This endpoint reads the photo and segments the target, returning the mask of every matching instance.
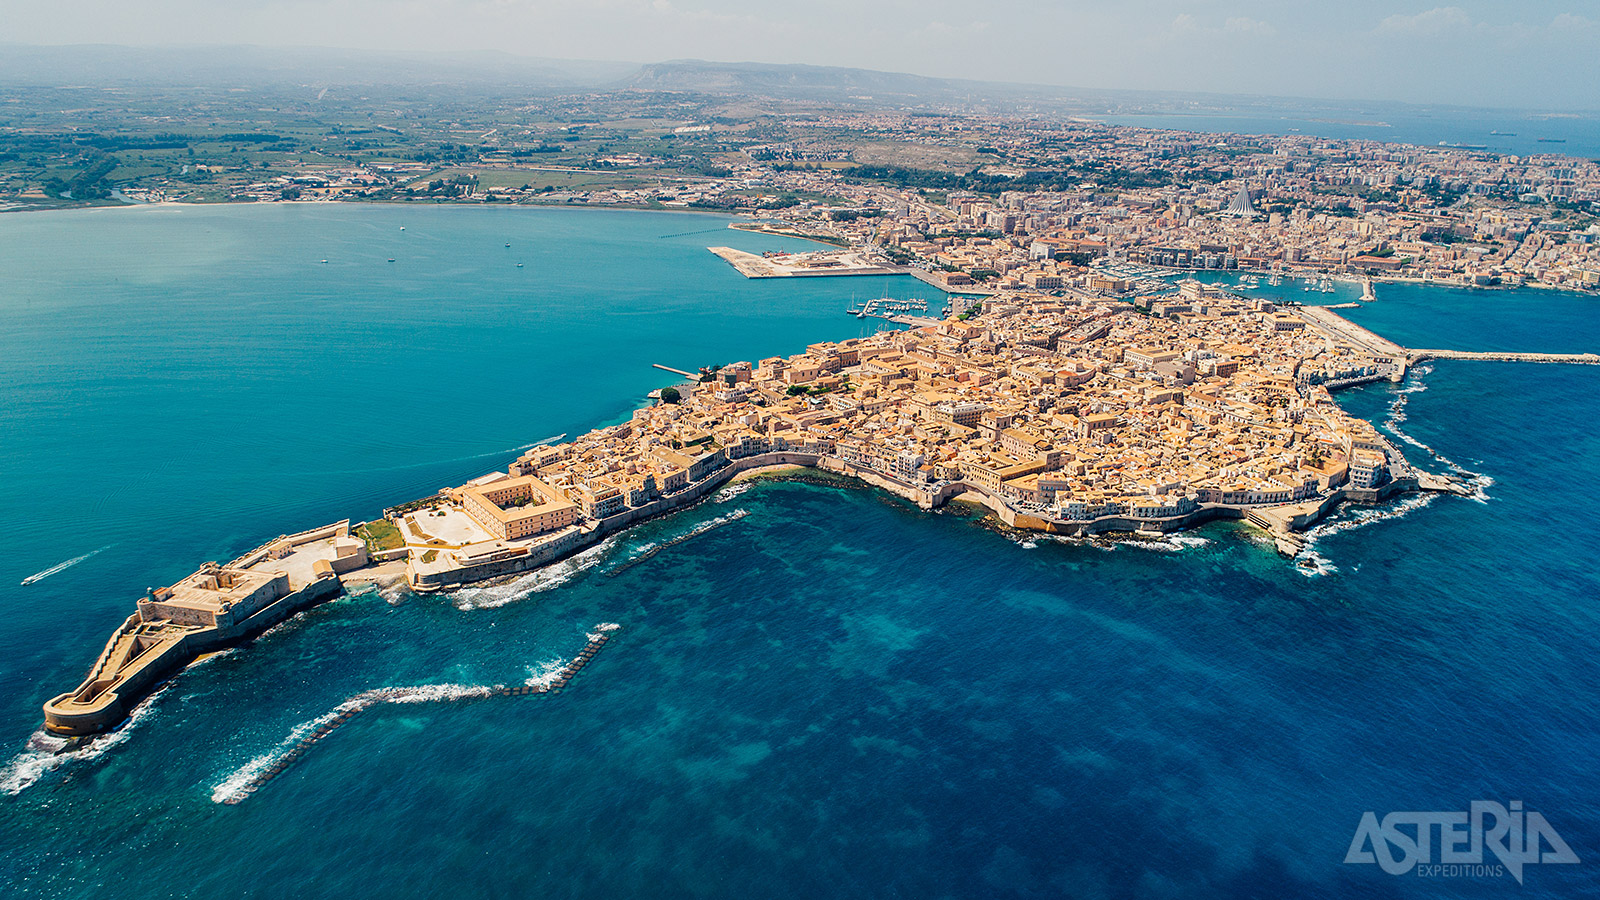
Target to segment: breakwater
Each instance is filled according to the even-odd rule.
[[[290,768],[317,744],[364,712],[380,705],[478,700],[494,697],[533,696],[560,693],[606,645],[618,624],[602,623],[586,636],[589,640],[578,654],[551,672],[522,685],[434,685],[382,688],[360,693],[342,703],[329,713],[293,731],[286,745],[242,767],[215,788],[212,800],[229,805],[239,804]]]

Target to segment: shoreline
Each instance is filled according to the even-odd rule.
[[[822,377],[815,359],[832,359],[846,381],[859,374],[862,388],[835,395],[842,407],[875,400],[895,380],[905,396],[885,392],[880,409],[908,402],[929,427],[941,427],[906,375],[909,361],[940,360],[922,349],[940,337],[1011,326],[982,324],[953,320],[911,331],[810,347],[807,353],[754,370],[749,363],[731,363],[718,378],[684,385],[683,405],[659,403],[636,409],[626,422],[594,430],[566,443],[537,446],[508,465],[456,487],[386,510],[381,530],[340,522],[271,540],[225,564],[209,563],[171,587],[153,588],[112,636],[80,686],[45,703],[46,727],[56,735],[87,736],[116,727],[158,681],[204,652],[235,645],[354,585],[391,589],[401,582],[420,595],[526,573],[575,556],[642,522],[683,511],[730,483],[790,477],[812,470],[880,489],[931,513],[956,498],[981,506],[1007,528],[1069,536],[1125,534],[1159,537],[1221,518],[1245,520],[1271,536],[1279,552],[1292,557],[1305,548],[1299,536],[1341,503],[1379,503],[1397,494],[1418,491],[1464,492],[1449,479],[1416,474],[1393,444],[1376,435],[1344,434],[1345,455],[1364,453],[1369,473],[1356,480],[1347,463],[1266,485],[1206,481],[1174,491],[1050,494],[1016,487],[1072,462],[1059,457],[1100,428],[1121,428],[1115,416],[1076,417],[1059,444],[1020,442],[1039,453],[1018,458],[990,455],[989,442],[1019,442],[1008,417],[973,456],[954,444],[949,456],[884,456],[861,436],[878,430],[878,418],[861,419],[866,431],[831,413],[808,386]],[[1051,391],[1050,398],[1071,398],[1077,387],[1099,378],[1104,357],[1082,356],[1059,372],[1067,388]],[[1298,392],[1324,391],[1379,379],[1400,380],[1404,370],[1381,366],[1344,381],[1307,382]],[[1207,427],[1225,427],[1215,399],[1200,391],[1195,406],[1176,401]],[[832,419],[830,428],[753,428],[760,409],[773,421]],[[1137,317],[1110,301],[1096,301],[1094,316]],[[1054,321],[1061,308],[1045,302],[1041,321]],[[1349,415],[1340,411],[1321,427],[1341,428]],[[1275,319],[1268,336],[1294,332]],[[1307,322],[1342,344],[1348,337]],[[991,372],[978,361],[963,372]],[[937,377],[955,385],[953,367]],[[999,323],[1021,312],[997,312]],[[1118,365],[1125,347],[1113,345]],[[1085,359],[1103,360],[1081,371]]]
[[[1084,520],[1053,519],[1015,510],[1005,499],[982,486],[961,480],[921,489],[885,473],[866,469],[830,455],[778,450],[731,461],[686,488],[648,508],[632,511],[555,541],[548,551],[464,567],[422,582],[394,557],[375,563],[363,549],[358,564],[341,573],[329,567],[313,567],[316,577],[302,586],[283,580],[282,591],[233,627],[193,626],[163,636],[163,643],[126,659],[135,666],[127,677],[120,668],[109,683],[103,674],[117,662],[119,651],[146,633],[159,634],[167,625],[152,631],[136,611],[113,633],[81,686],[46,703],[46,730],[69,739],[59,753],[77,749],[86,740],[112,731],[160,685],[210,654],[240,645],[322,602],[400,587],[422,595],[519,576],[567,559],[641,523],[683,511],[700,504],[716,490],[735,484],[798,478],[812,471],[882,490],[930,513],[955,502],[1010,530],[1091,539],[1105,534],[1156,539],[1222,519],[1241,520],[1266,532],[1281,555],[1293,557],[1306,546],[1299,537],[1344,502],[1373,506],[1399,495],[1423,492],[1458,492],[1446,486],[1423,487],[1408,473],[1371,490],[1340,488],[1301,502],[1251,505],[1208,503],[1176,516],[1152,518],[1117,513]],[[350,533],[349,519],[340,523],[274,539],[221,566],[210,562],[184,582],[226,573],[247,574],[284,548],[334,532]]]

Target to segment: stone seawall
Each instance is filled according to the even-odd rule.
[[[1339,502],[1377,503],[1399,492],[1416,489],[1415,479],[1403,478],[1368,492],[1342,488],[1321,499],[1316,507],[1286,518],[1252,515],[1256,508],[1207,503],[1184,515],[1155,519],[1116,515],[1085,521],[1059,521],[1017,511],[987,489],[964,482],[950,482],[931,487],[910,484],[887,473],[850,464],[832,456],[788,451],[760,454],[730,461],[728,465],[673,495],[628,510],[550,542],[538,545],[526,554],[419,576],[413,574],[409,579],[413,591],[428,592],[532,571],[592,546],[634,524],[690,506],[743,471],[766,467],[787,465],[808,467],[847,476],[900,497],[930,511],[967,492],[976,495],[983,506],[1009,527],[1070,536],[1088,536],[1107,533],[1169,533],[1221,519],[1246,519],[1275,534],[1284,534],[1307,528]]]
[[[544,566],[589,547],[636,523],[692,505],[742,472],[770,466],[794,465],[817,467],[819,455],[786,451],[762,454],[737,459],[703,479],[671,495],[598,521],[591,527],[575,531],[556,540],[537,545],[527,554],[441,572],[413,575],[408,579],[413,590],[428,592],[485,580],[519,574]]]
[[[69,735],[88,735],[114,728],[168,676],[192,662],[201,654],[238,643],[260,633],[299,612],[340,593],[341,585],[337,578],[324,578],[307,585],[273,602],[245,620],[226,630],[213,628],[199,629],[186,633],[160,650],[159,654],[115,685],[115,690],[102,696],[93,709],[82,712],[69,712],[59,707],[73,692],[56,697],[44,706],[46,726],[55,733]],[[94,665],[86,682],[94,680],[101,672],[119,639],[141,624],[135,613],[114,633]]]

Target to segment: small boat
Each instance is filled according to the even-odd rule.
[[[329,261],[327,259],[323,259],[319,261],[322,264],[327,264]]]
[[[524,267],[524,263],[517,263],[515,267],[520,268]]]
[[[394,263],[396,261],[395,258],[389,258],[386,260],[390,263]]]
[[[511,246],[510,242],[506,242],[505,245],[506,248],[510,248]]]
[[[402,231],[406,230],[405,227],[406,226],[400,226],[399,230]]]

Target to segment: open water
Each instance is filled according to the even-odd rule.
[[[783,353],[860,332],[843,307],[881,292],[924,297],[923,286],[894,278],[747,282],[703,248],[723,243],[754,250],[794,243],[730,232],[719,218],[669,214],[447,207],[266,206],[0,216],[0,507],[7,511],[0,581],[0,889],[5,897],[1067,897],[1577,897],[1600,893],[1600,605],[1589,496],[1600,471],[1600,369],[1458,362],[1432,364],[1403,386],[1377,385],[1341,395],[1349,408],[1403,434],[1420,465],[1475,474],[1484,499],[1444,498],[1341,512],[1302,561],[1282,560],[1247,529],[1221,524],[1161,542],[1059,542],[1003,535],[956,511],[929,515],[877,491],[819,480],[741,485],[535,576],[431,597],[371,594],[337,600],[180,675],[111,740],[65,761],[26,750],[42,701],[74,684],[139,592],[278,534],[378,508],[501,465],[523,444],[617,419],[663,378],[648,362],[682,367]],[[1473,877],[1394,876],[1342,861],[1363,811],[1462,810],[1474,800],[1521,801],[1542,812],[1583,862]],[[1537,292],[1387,292],[1359,318],[1414,346],[1600,347],[1595,300]],[[219,802],[316,720],[370,690],[417,688],[368,709],[243,803]],[[601,622],[619,625],[605,651],[558,696],[484,699],[481,687],[543,678]]]

